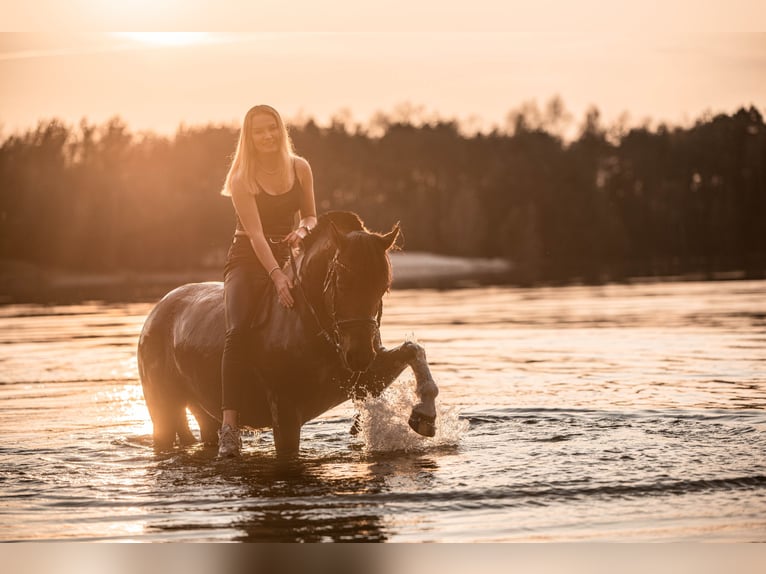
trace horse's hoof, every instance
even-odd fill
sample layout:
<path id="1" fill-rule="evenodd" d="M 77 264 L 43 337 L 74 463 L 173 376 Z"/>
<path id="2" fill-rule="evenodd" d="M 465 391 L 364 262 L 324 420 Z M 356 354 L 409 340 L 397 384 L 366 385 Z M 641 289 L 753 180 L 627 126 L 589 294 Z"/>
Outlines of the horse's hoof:
<path id="1" fill-rule="evenodd" d="M 426 437 L 431 437 L 435 436 L 435 417 L 430 417 L 413 411 L 408 422 L 410 427 L 417 433 Z"/>
<path id="2" fill-rule="evenodd" d="M 356 436 L 360 433 L 361 429 L 361 425 L 359 415 L 357 415 L 359 414 L 355 415 L 353 423 L 349 431 L 350 435 L 355 436 Z"/>

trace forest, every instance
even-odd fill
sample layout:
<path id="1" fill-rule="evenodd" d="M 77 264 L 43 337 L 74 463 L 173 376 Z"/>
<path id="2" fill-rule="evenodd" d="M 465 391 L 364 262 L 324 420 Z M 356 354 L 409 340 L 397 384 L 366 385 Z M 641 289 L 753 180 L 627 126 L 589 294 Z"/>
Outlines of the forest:
<path id="1" fill-rule="evenodd" d="M 403 231 L 402 250 L 471 257 L 502 257 L 514 264 L 508 282 L 525 285 L 568 281 L 605 282 L 639 277 L 738 271 L 745 277 L 764 277 L 766 261 L 766 128 L 761 112 L 755 107 L 700 118 L 686 126 L 603 126 L 598 109 L 591 108 L 573 137 L 564 138 L 560 125 L 564 114 L 560 100 L 553 100 L 542 110 L 530 104 L 510 113 L 505 127 L 469 132 L 455 120 L 419 117 L 415 114 L 381 114 L 367 125 L 354 124 L 341 114 L 322 127 L 310 118 L 289 125 L 296 152 L 310 160 L 313 170 L 318 211 L 349 210 L 357 211 L 370 229 L 384 231 L 400 220 Z M 235 225 L 231 201 L 219 194 L 239 134 L 237 125 L 181 126 L 172 137 L 133 131 L 118 116 L 98 126 L 84 119 L 75 127 L 53 118 L 23 132 L 2 136 L 0 154 L 0 262 L 85 273 L 165 272 L 221 266 Z"/>

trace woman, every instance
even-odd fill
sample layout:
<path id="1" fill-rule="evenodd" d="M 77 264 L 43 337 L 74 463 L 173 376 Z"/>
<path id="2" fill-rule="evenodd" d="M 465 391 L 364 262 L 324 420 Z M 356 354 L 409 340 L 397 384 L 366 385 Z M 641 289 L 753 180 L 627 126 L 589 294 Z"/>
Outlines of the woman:
<path id="1" fill-rule="evenodd" d="M 313 188 L 313 178 L 309 162 L 295 154 L 285 124 L 277 111 L 268 105 L 257 105 L 246 113 L 232 164 L 225 181 L 222 194 L 231 197 L 237 216 L 237 225 L 224 270 L 226 336 L 222 362 L 222 426 L 219 432 L 219 457 L 239 456 L 240 442 L 238 415 L 241 391 L 253 378 L 247 373 L 252 367 L 248 359 L 253 354 L 248 347 L 250 325 L 260 302 L 271 282 L 276 290 L 280 303 L 287 308 L 292 308 L 294 301 L 291 291 L 293 284 L 280 267 L 288 258 L 290 248 L 300 247 L 302 241 L 316 224 L 316 211 Z M 299 217 L 298 225 L 294 228 L 297 213 Z"/>

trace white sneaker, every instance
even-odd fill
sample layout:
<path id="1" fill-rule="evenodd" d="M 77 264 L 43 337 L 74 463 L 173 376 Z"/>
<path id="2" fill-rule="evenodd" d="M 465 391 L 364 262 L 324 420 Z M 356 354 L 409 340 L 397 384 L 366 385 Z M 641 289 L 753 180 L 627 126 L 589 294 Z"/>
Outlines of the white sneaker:
<path id="1" fill-rule="evenodd" d="M 232 428 L 229 424 L 224 424 L 218 432 L 218 444 L 219 442 L 218 458 L 227 458 L 240 457 L 241 441 L 239 429 Z"/>

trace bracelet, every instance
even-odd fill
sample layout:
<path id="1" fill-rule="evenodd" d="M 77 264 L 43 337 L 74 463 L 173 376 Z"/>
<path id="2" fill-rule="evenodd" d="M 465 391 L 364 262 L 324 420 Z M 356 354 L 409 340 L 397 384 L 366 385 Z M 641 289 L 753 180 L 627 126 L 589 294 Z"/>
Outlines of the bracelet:
<path id="1" fill-rule="evenodd" d="M 268 274 L 269 278 L 271 278 L 272 273 L 275 271 L 280 269 L 280 267 L 278 266 L 276 266 L 270 270 Z"/>

